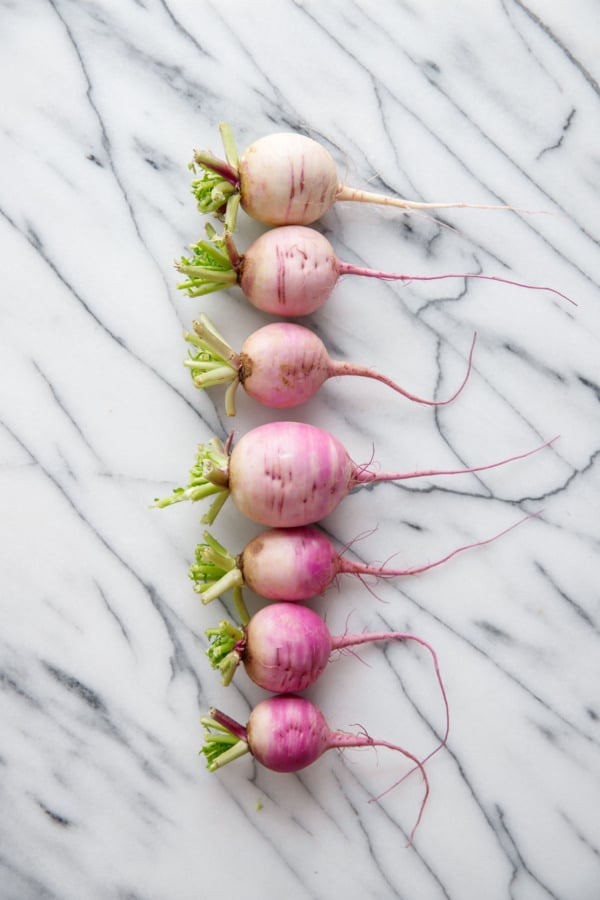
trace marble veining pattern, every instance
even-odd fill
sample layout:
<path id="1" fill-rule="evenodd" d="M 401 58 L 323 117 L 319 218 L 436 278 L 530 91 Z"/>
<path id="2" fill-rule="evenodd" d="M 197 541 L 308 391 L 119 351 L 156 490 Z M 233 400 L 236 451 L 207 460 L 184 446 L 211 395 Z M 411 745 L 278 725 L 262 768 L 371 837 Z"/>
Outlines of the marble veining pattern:
<path id="1" fill-rule="evenodd" d="M 599 496 L 600 411 L 598 6 L 591 0 L 495 0 L 491 2 L 242 0 L 5 0 L 1 4 L 0 226 L 2 245 L 0 428 L 2 627 L 0 638 L 0 897 L 4 900 L 189 900 L 236 892 L 248 899 L 401 898 L 405 900 L 593 900 L 600 895 L 600 613 Z M 461 379 L 474 331 L 478 335 L 471 381 L 454 404 L 422 408 L 365 379 L 338 379 L 287 417 L 323 426 L 340 438 L 355 461 L 374 459 L 382 469 L 455 468 L 499 459 L 561 436 L 536 456 L 487 473 L 376 485 L 356 491 L 323 525 L 337 545 L 359 559 L 415 566 L 500 531 L 530 512 L 539 514 L 506 536 L 420 576 L 365 584 L 348 576 L 310 604 L 325 616 L 333 632 L 390 629 L 414 632 L 432 643 L 439 655 L 453 718 L 448 746 L 428 764 L 432 795 L 413 847 L 404 849 L 423 789 L 416 777 L 369 804 L 406 771 L 405 762 L 384 750 L 333 752 L 294 777 L 272 774 L 245 758 L 212 775 L 199 757 L 201 717 L 212 703 L 243 721 L 262 694 L 240 671 L 227 689 L 207 665 L 205 628 L 234 613 L 228 597 L 202 607 L 186 575 L 202 532 L 200 503 L 158 511 L 149 504 L 185 478 L 197 443 L 281 417 L 240 394 L 234 422 L 224 415 L 222 389 L 197 392 L 181 363 L 187 351 L 181 333 L 204 310 L 235 348 L 267 319 L 235 289 L 194 301 L 179 292 L 173 262 L 204 229 L 189 189 L 192 149 L 219 148 L 218 121 L 230 121 L 241 149 L 269 131 L 298 130 L 325 143 L 347 183 L 418 199 L 511 205 L 516 211 L 448 210 L 433 215 L 339 203 L 319 224 L 342 260 L 415 274 L 479 272 L 555 287 L 577 300 L 577 308 L 547 294 L 466 279 L 402 284 L 344 277 L 326 306 L 306 319 L 335 356 L 374 367 L 419 394 L 443 398 Z M 442 736 L 443 711 L 428 657 L 413 646 L 387 644 L 340 656 L 309 692 L 334 727 L 365 730 L 425 756 Z M 259 531 L 227 504 L 211 530 L 234 553 Z M 240 213 L 237 242 L 243 249 L 264 229 Z"/>

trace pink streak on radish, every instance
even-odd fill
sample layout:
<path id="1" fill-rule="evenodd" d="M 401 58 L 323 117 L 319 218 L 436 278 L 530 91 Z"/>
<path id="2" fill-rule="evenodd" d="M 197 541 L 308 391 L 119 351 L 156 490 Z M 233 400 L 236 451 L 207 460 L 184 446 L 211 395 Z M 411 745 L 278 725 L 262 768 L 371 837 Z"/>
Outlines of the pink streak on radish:
<path id="1" fill-rule="evenodd" d="M 329 242 L 317 230 L 301 227 L 289 226 L 284 229 L 285 241 L 281 240 L 281 229 L 274 229 L 260 236 L 242 257 L 239 279 L 240 287 L 251 303 L 264 311 L 285 316 L 304 316 L 321 307 L 335 287 L 339 276 L 337 260 Z"/>
<path id="2" fill-rule="evenodd" d="M 251 680 L 264 689 L 276 693 L 302 691 L 314 683 L 324 671 L 333 648 L 331 635 L 323 619 L 307 607 L 286 602 L 264 606 L 252 616 L 246 628 L 242 658 L 245 670 Z"/>
<path id="3" fill-rule="evenodd" d="M 291 225 L 269 230 L 253 242 L 243 256 L 238 271 L 238 280 L 242 290 L 251 303 L 260 309 L 271 314 L 290 317 L 307 315 L 319 308 L 326 302 L 340 278 L 346 274 L 406 283 L 413 281 L 435 281 L 453 278 L 492 281 L 525 289 L 551 293 L 576 306 L 575 301 L 557 289 L 547 286 L 533 285 L 498 276 L 479 273 L 447 273 L 431 275 L 417 275 L 389 272 L 351 264 L 338 259 L 331 244 L 324 235 L 312 228 Z"/>
<path id="4" fill-rule="evenodd" d="M 254 429 L 243 436 L 232 451 L 229 464 L 229 487 L 232 498 L 240 511 L 254 521 L 267 525 L 291 527 L 320 520 L 334 510 L 348 492 L 352 471 L 352 464 L 342 444 L 330 434 L 312 426 L 291 422 L 274 422 Z"/>
<path id="5" fill-rule="evenodd" d="M 242 155 L 239 165 L 241 206 L 248 215 L 257 220 L 269 225 L 307 224 L 321 217 L 334 203 L 339 187 L 336 166 L 329 153 L 318 143 L 298 134 L 277 133 L 257 140 Z"/>

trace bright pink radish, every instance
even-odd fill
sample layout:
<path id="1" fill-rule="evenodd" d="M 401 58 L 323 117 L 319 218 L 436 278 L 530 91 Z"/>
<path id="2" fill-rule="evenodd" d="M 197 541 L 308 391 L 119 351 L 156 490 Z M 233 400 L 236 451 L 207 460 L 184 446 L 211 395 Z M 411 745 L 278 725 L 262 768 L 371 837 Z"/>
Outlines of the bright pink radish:
<path id="1" fill-rule="evenodd" d="M 302 691 L 314 684 L 321 675 L 335 651 L 375 641 L 414 641 L 425 647 L 432 656 L 437 677 L 446 706 L 446 698 L 435 651 L 427 642 L 416 636 L 401 632 L 384 632 L 332 635 L 323 619 L 309 607 L 289 602 L 279 602 L 262 607 L 248 620 L 242 630 L 228 621 L 221 621 L 218 626 L 205 630 L 210 642 L 207 654 L 213 667 L 219 670 L 225 685 L 230 683 L 239 664 L 243 663 L 247 675 L 262 689 L 276 693 Z"/>
<path id="2" fill-rule="evenodd" d="M 374 739 L 364 732 L 353 734 L 330 730 L 321 711 L 310 700 L 290 694 L 282 694 L 262 700 L 252 711 L 245 727 L 217 709 L 211 707 L 208 717 L 203 717 L 201 721 L 206 730 L 202 752 L 206 757 L 208 771 L 214 771 L 249 752 L 257 761 L 270 770 L 285 773 L 300 771 L 313 763 L 328 750 L 361 747 L 383 747 L 399 752 L 414 763 L 421 773 L 426 788 L 416 822 L 409 839 L 410 843 L 420 822 L 429 793 L 429 784 L 423 764 L 417 757 L 400 746 L 386 741 Z"/>
<path id="3" fill-rule="evenodd" d="M 303 423 L 279 421 L 260 426 L 246 433 L 232 451 L 215 438 L 206 445 L 201 444 L 186 488 L 178 488 L 169 496 L 156 500 L 155 506 L 164 507 L 185 500 L 195 501 L 213 494 L 218 495 L 202 521 L 211 524 L 229 494 L 239 511 L 257 523 L 274 527 L 293 527 L 319 521 L 335 510 L 343 498 L 356 487 L 377 482 L 408 479 L 427 476 L 464 474 L 485 471 L 528 456 L 548 446 L 551 440 L 537 448 L 494 463 L 465 469 L 427 470 L 404 473 L 381 473 L 353 463 L 343 446 L 334 436 L 319 428 Z"/>
<path id="4" fill-rule="evenodd" d="M 183 363 L 189 368 L 195 385 L 202 389 L 215 385 L 229 383 L 225 398 L 226 415 L 235 416 L 235 392 L 239 383 L 255 401 L 273 408 L 290 408 L 310 400 L 327 379 L 344 375 L 362 376 L 378 380 L 414 402 L 434 406 L 444 405 L 455 399 L 465 385 L 470 373 L 475 337 L 471 348 L 466 375 L 458 389 L 447 399 L 439 401 L 424 399 L 410 393 L 389 379 L 365 367 L 330 359 L 323 342 L 310 330 L 299 325 L 285 322 L 272 323 L 257 330 L 246 339 L 239 354 L 231 348 L 206 316 L 202 314 L 199 321 L 193 321 L 194 333 L 185 332 L 184 337 L 195 349 Z"/>
<path id="5" fill-rule="evenodd" d="M 550 292 L 575 305 L 574 301 L 554 288 L 522 283 L 498 276 L 475 273 L 453 273 L 434 275 L 413 275 L 385 272 L 346 263 L 338 259 L 332 246 L 324 236 L 314 229 L 300 226 L 286 226 L 270 230 L 255 240 L 243 255 L 239 254 L 229 233 L 220 238 L 211 226 L 207 226 L 208 240 L 191 245 L 192 258 L 183 257 L 175 267 L 188 277 L 179 287 L 193 297 L 199 296 L 238 284 L 249 301 L 260 310 L 275 315 L 287 317 L 305 316 L 320 308 L 327 300 L 342 275 L 358 275 L 384 280 L 411 281 L 434 281 L 451 278 L 477 279 L 497 282 L 523 288 Z"/>
<path id="6" fill-rule="evenodd" d="M 445 203 L 426 203 L 354 189 L 340 183 L 333 158 L 325 148 L 313 139 L 294 133 L 276 133 L 262 138 L 251 144 L 239 159 L 232 131 L 227 123 L 219 124 L 226 160 L 219 159 L 212 152 L 196 151 L 190 168 L 201 170 L 202 176 L 191 183 L 200 212 L 224 214 L 228 229 L 234 230 L 239 204 L 251 218 L 269 225 L 308 224 L 317 220 L 338 201 L 357 201 L 397 207 L 404 209 L 467 208 L 490 209 L 513 209 L 508 206 L 474 205 L 461 202 Z"/>
<path id="7" fill-rule="evenodd" d="M 495 535 L 455 549 L 436 560 L 422 565 L 403 569 L 352 561 L 339 554 L 325 533 L 313 525 L 291 528 L 278 528 L 265 531 L 251 540 L 236 558 L 208 532 L 203 533 L 204 542 L 196 546 L 196 562 L 190 567 L 189 574 L 194 584 L 194 590 L 201 595 L 202 603 L 207 604 L 229 590 L 233 590 L 241 620 L 246 621 L 240 590 L 245 585 L 259 596 L 271 600 L 293 602 L 306 601 L 323 593 L 340 574 L 385 578 L 420 574 L 444 563 L 463 551 L 486 545 L 498 539 L 533 516 L 527 516 Z"/>

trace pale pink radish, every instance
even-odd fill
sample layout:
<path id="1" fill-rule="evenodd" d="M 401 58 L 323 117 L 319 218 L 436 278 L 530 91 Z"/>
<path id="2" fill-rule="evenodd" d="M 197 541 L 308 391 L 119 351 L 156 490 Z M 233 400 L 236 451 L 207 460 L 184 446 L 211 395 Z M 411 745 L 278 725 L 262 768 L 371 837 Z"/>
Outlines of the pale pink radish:
<path id="1" fill-rule="evenodd" d="M 335 546 L 322 530 L 313 525 L 290 528 L 275 528 L 263 532 L 251 540 L 239 555 L 234 556 L 207 531 L 203 536 L 203 543 L 196 545 L 195 562 L 190 566 L 189 575 L 204 604 L 208 604 L 229 590 L 233 590 L 240 621 L 248 621 L 240 589 L 245 585 L 256 594 L 268 600 L 292 602 L 306 601 L 323 593 L 343 573 L 363 577 L 386 578 L 417 575 L 443 564 L 462 552 L 489 544 L 536 515 L 532 514 L 525 517 L 495 535 L 454 549 L 436 560 L 417 566 L 398 568 L 354 561 L 337 552 Z"/>
<path id="2" fill-rule="evenodd" d="M 338 201 L 355 201 L 396 207 L 406 210 L 423 210 L 452 208 L 513 209 L 509 206 L 455 202 L 427 203 L 355 189 L 340 183 L 335 163 L 330 153 L 317 141 L 296 133 L 275 133 L 254 141 L 239 158 L 232 130 L 226 122 L 219 125 L 226 158 L 222 160 L 209 151 L 195 151 L 190 168 L 195 172 L 198 167 L 202 175 L 191 183 L 201 213 L 216 213 L 224 216 L 228 229 L 234 230 L 239 205 L 252 218 L 267 225 L 309 224 L 317 220 Z"/>
<path id="3" fill-rule="evenodd" d="M 178 488 L 165 498 L 155 500 L 155 505 L 162 508 L 185 500 L 196 501 L 211 495 L 217 495 L 203 519 L 207 524 L 211 524 L 229 495 L 240 512 L 256 523 L 273 527 L 294 527 L 319 521 L 334 511 L 345 496 L 355 488 L 376 482 L 481 472 L 527 457 L 550 445 L 551 440 L 532 450 L 489 464 L 463 469 L 426 470 L 403 473 L 377 472 L 364 465 L 356 465 L 350 458 L 342 444 L 330 433 L 311 425 L 295 422 L 277 421 L 260 426 L 246 433 L 231 451 L 229 439 L 226 445 L 214 437 L 208 444 L 201 444 L 186 488 Z"/>
<path id="4" fill-rule="evenodd" d="M 208 771 L 214 771 L 249 752 L 265 768 L 281 773 L 297 772 L 316 762 L 327 750 L 366 747 L 382 747 L 397 751 L 414 763 L 422 775 L 425 789 L 416 822 L 409 837 L 409 845 L 413 841 L 416 830 L 421 820 L 430 791 L 428 778 L 422 761 L 402 747 L 384 740 L 374 739 L 364 731 L 354 734 L 330 729 L 321 711 L 308 699 L 291 694 L 279 694 L 259 702 L 251 712 L 245 727 L 214 707 L 210 708 L 208 716 L 200 719 L 205 731 L 202 752 L 206 758 Z M 397 786 L 393 784 L 385 793 Z M 396 784 L 404 780 L 405 774 Z"/>
<path id="5" fill-rule="evenodd" d="M 221 238 L 209 224 L 207 231 L 209 239 L 191 245 L 192 257 L 183 257 L 175 266 L 188 279 L 177 286 L 194 297 L 237 285 L 252 304 L 263 312 L 284 317 L 305 316 L 320 308 L 330 296 L 341 276 L 354 275 L 389 281 L 435 281 L 452 278 L 485 280 L 532 290 L 549 292 L 576 306 L 573 300 L 554 288 L 529 284 L 494 275 L 478 273 L 450 273 L 427 275 L 392 273 L 350 264 L 338 259 L 332 246 L 325 236 L 314 229 L 300 226 L 285 226 L 270 230 L 255 240 L 243 255 L 239 254 L 230 234 L 226 232 Z"/>
<path id="6" fill-rule="evenodd" d="M 290 408 L 306 402 L 312 398 L 327 379 L 345 375 L 366 377 L 379 381 L 410 400 L 424 405 L 439 406 L 449 403 L 457 397 L 467 382 L 471 369 L 475 337 L 469 354 L 467 371 L 460 386 L 449 398 L 442 400 L 423 399 L 407 391 L 388 378 L 364 366 L 331 359 L 323 343 L 314 332 L 300 325 L 287 322 L 278 322 L 264 326 L 251 334 L 244 343 L 240 353 L 236 353 L 205 315 L 201 314 L 200 319 L 193 322 L 194 332 L 184 332 L 184 337 L 193 348 L 184 364 L 190 370 L 195 386 L 202 389 L 216 385 L 230 383 L 225 395 L 225 410 L 228 416 L 235 416 L 235 392 L 240 383 L 248 395 L 260 403 L 272 408 Z"/>

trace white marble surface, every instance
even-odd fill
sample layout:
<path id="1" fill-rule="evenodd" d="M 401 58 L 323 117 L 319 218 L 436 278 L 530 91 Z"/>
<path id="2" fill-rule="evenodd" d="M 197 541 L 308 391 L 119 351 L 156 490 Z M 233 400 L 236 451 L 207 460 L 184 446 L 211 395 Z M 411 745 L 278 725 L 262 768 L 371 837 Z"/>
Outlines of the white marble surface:
<path id="1" fill-rule="evenodd" d="M 600 344 L 598 219 L 600 106 L 597 4 L 591 0 L 350 2 L 127 0 L 6 0 L 0 5 L 2 105 L 0 195 L 2 250 L 0 419 L 2 539 L 0 894 L 3 900 L 38 898 L 184 900 L 235 894 L 248 898 L 402 898 L 406 900 L 589 900 L 600 896 L 599 550 Z M 537 457 L 488 474 L 373 487 L 350 496 L 325 525 L 340 545 L 375 529 L 352 549 L 360 558 L 414 565 L 503 528 L 530 511 L 542 514 L 508 536 L 422 576 L 376 585 L 377 599 L 351 577 L 313 603 L 335 630 L 408 629 L 432 642 L 439 654 L 453 714 L 449 745 L 429 765 L 432 795 L 413 849 L 403 849 L 421 794 L 417 777 L 373 805 L 367 799 L 399 778 L 406 765 L 386 751 L 331 753 L 296 777 L 272 774 L 245 758 L 212 775 L 197 754 L 203 738 L 199 719 L 213 703 L 243 721 L 262 694 L 241 672 L 227 690 L 207 665 L 204 629 L 221 619 L 229 601 L 201 607 L 187 577 L 203 510 L 190 505 L 157 512 L 148 503 L 185 478 L 197 442 L 229 433 L 221 389 L 205 395 L 194 389 L 184 368 L 182 330 L 203 310 L 235 346 L 267 319 L 247 305 L 237 289 L 194 302 L 177 291 L 173 261 L 204 229 L 189 190 L 188 162 L 194 147 L 219 149 L 218 120 L 231 122 L 241 148 L 272 130 L 301 130 L 326 143 L 348 182 L 427 200 L 462 200 L 547 210 L 546 215 L 458 210 L 433 218 L 342 204 L 320 223 L 342 258 L 367 265 L 417 272 L 480 271 L 556 286 L 578 300 L 578 309 L 549 296 L 464 280 L 403 287 L 348 278 L 310 321 L 335 356 L 374 366 L 415 391 L 443 396 L 460 378 L 474 329 L 479 334 L 472 380 L 456 403 L 437 411 L 412 405 L 375 383 L 339 379 L 291 417 L 328 427 L 360 462 L 374 455 L 383 469 L 477 464 L 527 449 L 560 432 L 560 441 Z M 425 654 L 388 645 L 341 658 L 309 693 L 334 726 L 351 730 L 355 722 L 424 756 L 443 727 L 440 701 Z M 227 504 L 212 529 L 236 553 L 257 530 Z M 237 432 L 275 417 L 240 395 Z M 237 239 L 242 249 L 261 229 L 241 214 Z"/>

